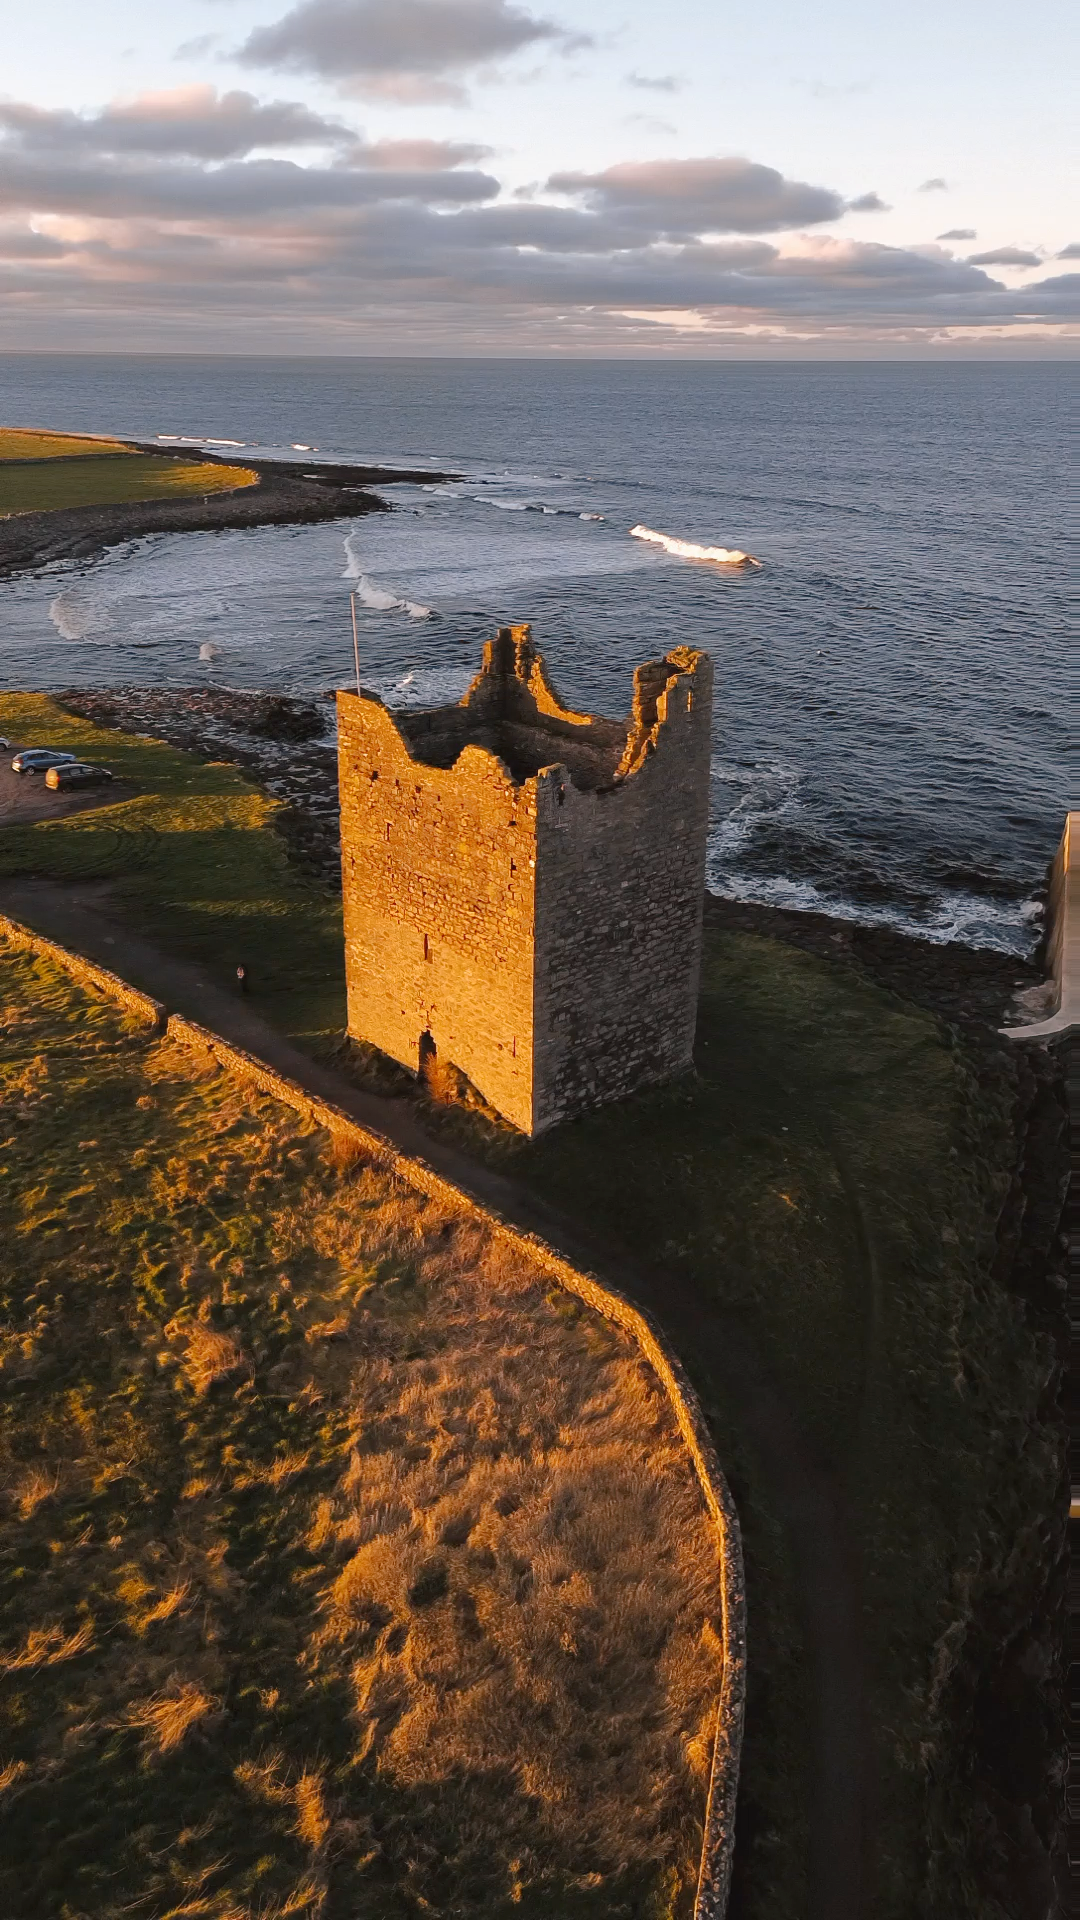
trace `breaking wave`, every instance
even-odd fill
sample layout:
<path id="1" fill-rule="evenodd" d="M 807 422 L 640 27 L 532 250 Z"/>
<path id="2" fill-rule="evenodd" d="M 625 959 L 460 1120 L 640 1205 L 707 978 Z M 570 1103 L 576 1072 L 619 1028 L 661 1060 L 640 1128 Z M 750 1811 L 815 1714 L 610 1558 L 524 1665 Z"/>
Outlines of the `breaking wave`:
<path id="1" fill-rule="evenodd" d="M 415 619 L 434 618 L 434 609 L 397 595 L 382 587 L 363 571 L 354 543 L 355 536 L 350 534 L 344 540 L 347 564 L 342 577 L 355 582 L 354 592 L 356 600 L 373 611 L 386 612 L 403 612 Z"/>
<path id="2" fill-rule="evenodd" d="M 362 573 L 358 576 L 355 591 L 356 600 L 373 611 L 390 612 L 404 612 L 414 619 L 429 619 L 433 617 L 433 610 L 423 604 L 399 597 L 381 587 L 368 576 Z"/>
<path id="3" fill-rule="evenodd" d="M 656 531 L 639 524 L 631 529 L 631 536 L 657 545 L 676 557 L 733 566 L 759 568 L 763 565 L 758 559 L 743 550 L 704 546 Z"/>

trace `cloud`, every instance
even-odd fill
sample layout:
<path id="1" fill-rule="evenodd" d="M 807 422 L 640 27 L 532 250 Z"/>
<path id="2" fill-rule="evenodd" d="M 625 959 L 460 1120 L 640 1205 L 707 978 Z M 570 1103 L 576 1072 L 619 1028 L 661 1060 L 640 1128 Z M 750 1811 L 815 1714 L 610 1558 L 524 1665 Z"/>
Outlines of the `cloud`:
<path id="1" fill-rule="evenodd" d="M 625 84 L 635 89 L 672 94 L 681 90 L 685 83 L 682 78 L 676 75 L 668 75 L 650 76 L 633 71 L 625 76 Z"/>
<path id="2" fill-rule="evenodd" d="M 948 183 L 943 177 L 931 177 L 921 183 L 917 190 L 921 193 L 948 190 Z"/>
<path id="3" fill-rule="evenodd" d="M 546 187 L 551 192 L 581 199 L 589 210 L 620 219 L 630 228 L 647 229 L 657 237 L 672 238 L 709 232 L 763 232 L 819 223 L 838 216 L 845 208 L 841 196 L 831 190 L 785 179 L 777 170 L 740 158 L 705 158 L 621 163 L 596 174 L 561 172 L 550 176 Z"/>
<path id="4" fill-rule="evenodd" d="M 235 54 L 243 64 L 312 74 L 337 82 L 345 91 L 401 101 L 462 100 L 462 76 L 527 48 L 546 45 L 570 52 L 593 44 L 591 35 L 570 32 L 551 19 L 536 16 L 511 0 L 303 0 L 273 25 L 255 29 Z"/>
<path id="5" fill-rule="evenodd" d="M 832 101 L 851 97 L 868 92 L 871 85 L 870 80 L 860 80 L 849 82 L 831 82 L 818 79 L 808 83 L 802 83 L 813 98 Z"/>
<path id="6" fill-rule="evenodd" d="M 977 235 L 975 229 L 953 228 L 937 236 L 937 241 L 967 241 L 975 239 Z"/>
<path id="7" fill-rule="evenodd" d="M 1042 257 L 1037 253 L 1014 246 L 1003 246 L 968 257 L 968 265 L 985 266 L 994 265 L 1020 267 L 1032 267 L 1040 265 Z"/>
<path id="8" fill-rule="evenodd" d="M 394 170 L 423 170 L 435 172 L 490 158 L 494 150 L 486 145 L 454 141 L 417 138 L 410 140 L 383 140 L 370 144 L 358 142 L 353 151 L 359 162 L 366 166 Z"/>
<path id="9" fill-rule="evenodd" d="M 854 212 L 882 212 L 890 210 L 889 206 L 883 202 L 876 192 L 868 192 L 847 203 L 847 210 Z"/>
<path id="10" fill-rule="evenodd" d="M 300 103 L 281 101 L 260 104 L 250 92 L 234 91 L 220 95 L 209 85 L 195 85 L 164 92 L 148 93 L 126 103 L 113 103 L 95 114 L 82 115 L 69 110 L 49 110 L 0 99 L 0 129 L 39 154 L 96 154 L 169 157 L 184 156 L 205 161 L 220 161 L 244 156 L 259 148 L 332 146 L 357 138 L 348 127 L 318 115 Z"/>
<path id="11" fill-rule="evenodd" d="M 626 127 L 640 128 L 650 133 L 662 136 L 676 136 L 677 130 L 675 125 L 656 116 L 642 112 L 636 112 L 623 116 L 620 124 Z"/>
<path id="12" fill-rule="evenodd" d="M 254 345 L 312 350 L 541 351 L 582 340 L 592 351 L 644 338 L 649 352 L 693 328 L 695 339 L 917 341 L 942 332 L 1061 327 L 1080 304 L 1080 275 L 1066 274 L 1015 290 L 943 248 L 883 246 L 812 230 L 846 210 L 842 196 L 747 159 L 629 162 L 594 174 L 562 173 L 531 197 L 507 196 L 474 143 L 418 140 L 368 142 L 356 131 L 294 105 L 203 89 L 74 116 L 7 102 L 0 111 L 0 327 L 5 344 Z"/>
<path id="13" fill-rule="evenodd" d="M 202 61 L 221 43 L 222 35 L 215 33 L 206 33 L 187 40 L 176 47 L 173 58 L 179 61 Z"/>
<path id="14" fill-rule="evenodd" d="M 1067 260 L 1080 258 L 1080 242 L 1068 243 L 1065 248 L 1058 252 L 1054 257 L 1058 259 Z"/>

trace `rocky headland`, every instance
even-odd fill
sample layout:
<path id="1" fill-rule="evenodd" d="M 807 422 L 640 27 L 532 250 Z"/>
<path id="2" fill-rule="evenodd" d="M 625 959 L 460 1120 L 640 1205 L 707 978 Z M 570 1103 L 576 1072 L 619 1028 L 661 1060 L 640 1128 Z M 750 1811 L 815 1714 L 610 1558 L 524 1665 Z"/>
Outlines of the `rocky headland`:
<path id="1" fill-rule="evenodd" d="M 62 561 L 89 559 L 111 546 L 154 533 L 215 530 L 313 522 L 392 510 L 371 488 L 450 479 L 456 476 L 430 471 L 315 463 L 309 468 L 293 462 L 266 460 L 244 454 L 243 465 L 258 471 L 258 483 L 225 493 L 12 515 L 0 520 L 0 579 Z M 181 453 L 166 449 L 164 457 L 224 466 L 237 464 L 189 447 Z M 133 451 L 163 455 L 163 448 L 152 443 L 125 442 Z"/>

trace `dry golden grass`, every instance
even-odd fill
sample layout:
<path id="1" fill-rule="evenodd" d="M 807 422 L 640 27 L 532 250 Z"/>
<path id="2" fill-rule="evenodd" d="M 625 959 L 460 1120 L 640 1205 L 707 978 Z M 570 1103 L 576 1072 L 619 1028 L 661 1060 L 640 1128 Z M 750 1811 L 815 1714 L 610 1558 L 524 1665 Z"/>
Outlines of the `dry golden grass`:
<path id="1" fill-rule="evenodd" d="M 94 438 L 75 435 L 0 426 L 0 461 L 39 460 L 61 458 L 85 458 L 108 454 L 126 454 L 132 451 L 122 443 L 108 438 Z"/>
<path id="2" fill-rule="evenodd" d="M 0 1543 L 21 1571 L 1 1616 L 5 1825 L 0 1838 L 0 1908 L 30 1920 L 273 1916 L 683 1916 L 692 1904 L 720 1668 L 716 1553 L 690 1466 L 658 1383 L 627 1340 L 465 1221 L 164 1040 L 152 1040 L 40 961 L 0 956 L 6 1023 L 0 1050 L 0 1243 L 17 1255 L 0 1304 L 0 1453 L 7 1498 Z"/>

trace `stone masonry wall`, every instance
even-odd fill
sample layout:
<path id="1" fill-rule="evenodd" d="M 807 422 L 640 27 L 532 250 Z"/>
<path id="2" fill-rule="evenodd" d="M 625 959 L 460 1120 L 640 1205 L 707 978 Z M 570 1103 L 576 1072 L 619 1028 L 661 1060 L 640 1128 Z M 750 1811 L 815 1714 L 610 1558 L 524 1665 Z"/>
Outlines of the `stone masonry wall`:
<path id="1" fill-rule="evenodd" d="M 712 706 L 712 669 L 705 655 L 674 654 L 661 696 L 640 715 L 642 738 L 632 770 L 613 788 L 581 793 L 556 770 L 538 780 L 534 1125 L 538 1130 L 587 1107 L 626 1095 L 639 1086 L 673 1077 L 692 1063 L 700 977 Z"/>
<path id="2" fill-rule="evenodd" d="M 491 752 L 467 745 L 450 772 L 414 761 L 391 716 L 376 700 L 338 693 L 342 860 L 349 1031 L 414 1070 L 419 1069 L 421 1036 L 430 1034 L 439 1059 L 459 1067 L 493 1107 L 526 1133 L 533 1125 L 532 1067 L 536 789 L 516 786 Z"/>
<path id="3" fill-rule="evenodd" d="M 483 670 L 457 707 L 395 716 L 372 694 L 338 694 L 343 886 L 350 1033 L 417 1071 L 427 1048 L 462 1071 L 495 1110 L 530 1135 L 588 1107 L 678 1073 L 691 1063 L 699 985 L 713 673 L 707 655 L 683 648 L 637 669 L 633 715 L 623 724 L 573 712 L 560 704 L 525 627 L 505 629 L 485 650 Z"/>

